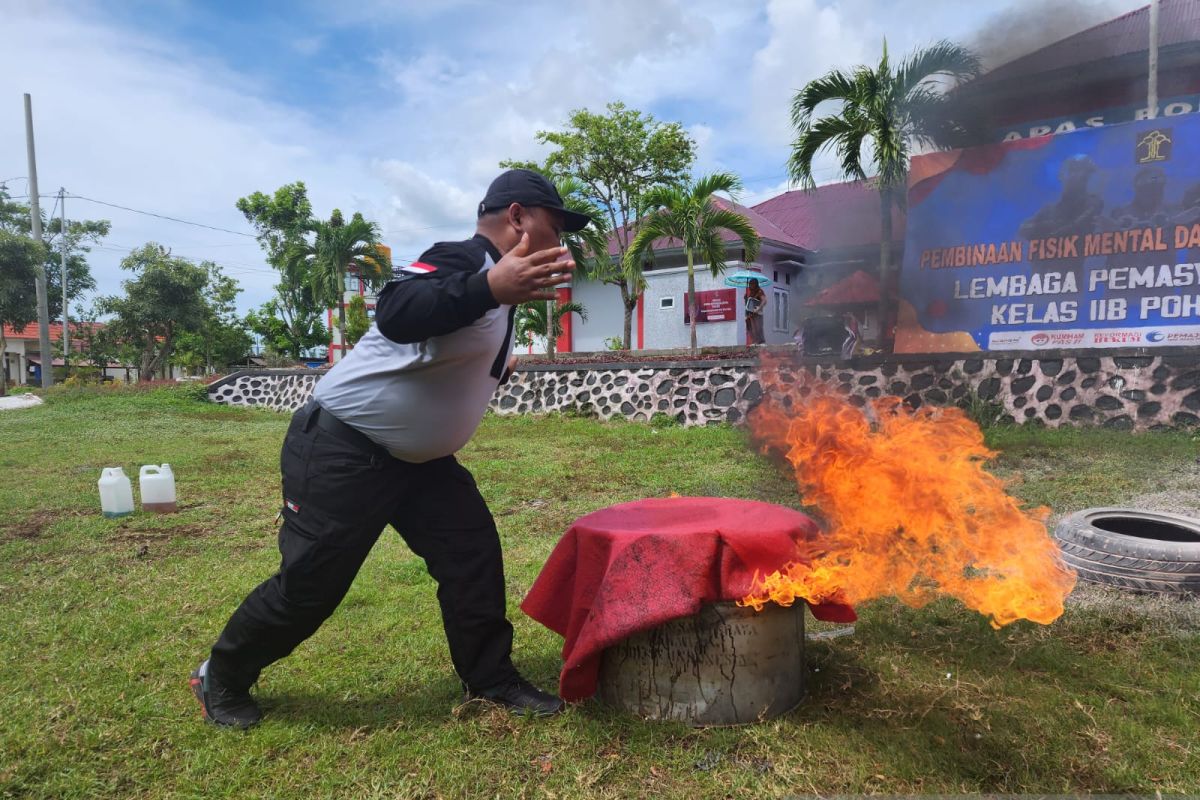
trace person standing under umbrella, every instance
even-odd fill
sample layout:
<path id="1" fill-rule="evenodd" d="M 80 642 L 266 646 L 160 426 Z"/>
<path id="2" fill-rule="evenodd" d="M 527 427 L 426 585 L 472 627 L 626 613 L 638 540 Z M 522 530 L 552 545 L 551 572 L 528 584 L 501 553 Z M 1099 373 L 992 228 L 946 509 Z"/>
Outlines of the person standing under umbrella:
<path id="1" fill-rule="evenodd" d="M 766 296 L 759 282 L 751 279 L 747 285 L 744 298 L 745 310 L 745 321 L 747 336 L 747 343 L 751 345 L 760 344 L 765 344 L 765 337 L 763 319 L 763 313 L 766 303 Z"/>

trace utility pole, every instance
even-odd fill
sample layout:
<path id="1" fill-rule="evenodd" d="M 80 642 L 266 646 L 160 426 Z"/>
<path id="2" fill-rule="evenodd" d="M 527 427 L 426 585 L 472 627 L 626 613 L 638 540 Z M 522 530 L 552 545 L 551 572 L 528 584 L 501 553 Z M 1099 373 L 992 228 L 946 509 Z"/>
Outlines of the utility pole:
<path id="1" fill-rule="evenodd" d="M 35 285 L 38 310 L 39 346 L 41 365 L 41 383 L 43 388 L 48 388 L 53 384 L 52 365 L 52 353 L 50 343 L 49 326 L 48 297 L 44 262 L 37 265 Z M 25 92 L 24 101 L 29 176 L 28 177 L 30 201 L 32 237 L 39 243 L 43 243 L 38 192 L 31 95 Z"/>
<path id="2" fill-rule="evenodd" d="M 1151 0 L 1149 11 L 1149 64 L 1148 87 L 1148 105 L 1149 119 L 1157 118 L 1158 94 L 1158 80 L 1159 0 Z"/>
<path id="3" fill-rule="evenodd" d="M 64 373 L 69 377 L 69 365 L 70 345 L 67 290 L 67 230 L 65 210 L 65 188 L 60 187 L 59 197 L 60 205 L 61 284 L 62 292 L 62 343 L 64 363 Z"/>

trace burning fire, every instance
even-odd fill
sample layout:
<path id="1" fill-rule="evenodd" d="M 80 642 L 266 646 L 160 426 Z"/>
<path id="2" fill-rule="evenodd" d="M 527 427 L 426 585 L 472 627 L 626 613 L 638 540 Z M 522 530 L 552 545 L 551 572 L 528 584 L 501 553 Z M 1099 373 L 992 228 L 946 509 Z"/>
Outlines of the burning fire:
<path id="1" fill-rule="evenodd" d="M 766 577 L 757 575 L 750 593 L 741 602 L 760 611 L 767 601 L 789 606 L 796 599 L 856 603 L 891 595 L 916 608 L 939 596 L 951 596 L 986 616 L 995 629 L 1021 618 L 1047 624 L 1061 615 L 1064 601 L 1076 582 L 1044 525 L 1048 509 L 1026 509 L 1006 493 L 1004 483 L 982 468 L 996 454 L 984 445 L 981 431 L 959 408 L 911 409 L 895 397 L 881 397 L 860 410 L 828 385 L 774 361 L 763 365 L 764 400 L 749 417 L 752 434 L 765 452 L 781 454 L 791 465 L 804 502 L 821 509 L 829 532 L 809 555 L 811 563 L 791 562 Z"/>

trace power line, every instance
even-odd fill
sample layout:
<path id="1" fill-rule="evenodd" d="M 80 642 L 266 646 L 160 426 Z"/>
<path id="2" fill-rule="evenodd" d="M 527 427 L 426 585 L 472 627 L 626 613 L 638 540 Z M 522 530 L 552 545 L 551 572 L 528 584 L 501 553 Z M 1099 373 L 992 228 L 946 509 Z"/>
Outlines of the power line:
<path id="1" fill-rule="evenodd" d="M 146 211 L 108 202 L 69 193 L 68 197 L 115 208 L 182 224 L 190 225 L 220 232 L 251 238 L 257 238 L 252 234 L 223 228 Z"/>
<path id="2" fill-rule="evenodd" d="M 241 265 L 227 262 L 223 263 L 211 260 L 185 256 L 176 253 L 172 250 L 170 255 L 193 264 L 212 263 L 228 271 L 232 274 L 236 272 L 240 274 L 251 272 L 266 274 L 276 274 L 275 269 L 254 267 L 247 265 Z M 92 245 L 93 248 L 115 252 L 132 252 L 140 248 L 105 241 L 104 243 Z"/>

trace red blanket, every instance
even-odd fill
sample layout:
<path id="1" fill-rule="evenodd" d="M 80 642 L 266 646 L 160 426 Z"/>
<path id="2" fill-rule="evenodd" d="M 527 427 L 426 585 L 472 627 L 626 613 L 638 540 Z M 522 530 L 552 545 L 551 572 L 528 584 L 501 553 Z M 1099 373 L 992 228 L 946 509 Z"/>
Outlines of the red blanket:
<path id="1" fill-rule="evenodd" d="M 583 700 L 595 693 L 601 654 L 607 648 L 633 634 L 697 612 L 703 604 L 740 599 L 747 594 L 756 571 L 767 574 L 781 568 L 786 561 L 807 561 L 807 543 L 819 537 L 819 529 L 807 516 L 787 508 L 760 502 L 721 498 L 683 497 L 644 500 L 610 507 L 579 518 L 560 540 L 521 606 L 528 615 L 564 637 L 560 693 L 568 701 Z M 851 623 L 857 618 L 851 607 L 835 604 L 811 605 L 817 619 Z"/>

